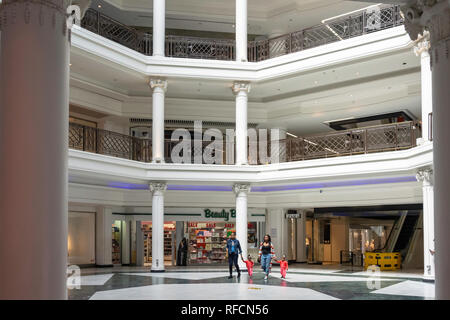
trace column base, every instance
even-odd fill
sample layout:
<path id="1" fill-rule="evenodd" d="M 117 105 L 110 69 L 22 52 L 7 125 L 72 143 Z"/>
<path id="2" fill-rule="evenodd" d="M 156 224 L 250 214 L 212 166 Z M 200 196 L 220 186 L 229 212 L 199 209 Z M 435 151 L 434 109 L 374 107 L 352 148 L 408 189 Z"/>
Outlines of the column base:
<path id="1" fill-rule="evenodd" d="M 435 277 L 427 275 L 424 275 L 422 279 L 423 282 L 434 283 L 435 281 Z"/>
<path id="2" fill-rule="evenodd" d="M 165 161 L 160 159 L 155 159 L 157 160 L 152 160 L 151 164 L 152 163 L 159 163 L 157 164 L 161 163 L 165 163 Z"/>
<path id="3" fill-rule="evenodd" d="M 152 268 L 151 272 L 154 273 L 163 273 L 166 271 L 164 269 L 160 270 L 153 270 Z"/>

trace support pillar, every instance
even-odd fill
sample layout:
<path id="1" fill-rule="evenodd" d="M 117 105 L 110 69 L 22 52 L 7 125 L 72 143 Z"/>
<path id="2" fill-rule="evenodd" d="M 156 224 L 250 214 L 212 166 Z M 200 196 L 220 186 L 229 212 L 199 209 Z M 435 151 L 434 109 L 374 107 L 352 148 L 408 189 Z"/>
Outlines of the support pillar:
<path id="1" fill-rule="evenodd" d="M 242 252 L 242 256 L 247 260 L 248 250 L 248 211 L 247 213 L 248 205 L 248 193 L 250 190 L 250 186 L 246 184 L 234 184 L 234 191 L 236 195 L 236 237 L 239 241 L 241 246 Z M 246 265 L 239 258 L 239 266 L 245 269 Z"/>
<path id="2" fill-rule="evenodd" d="M 416 177 L 419 182 L 422 182 L 423 198 L 423 219 L 424 263 L 424 274 L 423 279 L 427 281 L 435 281 L 435 267 L 434 254 L 435 246 L 434 239 L 435 241 L 434 228 L 434 206 L 432 176 L 433 174 L 431 169 L 420 169 L 417 174 Z"/>
<path id="3" fill-rule="evenodd" d="M 165 133 L 164 122 L 165 94 L 167 88 L 168 80 L 158 79 L 150 79 L 150 86 L 153 91 L 152 98 L 152 163 L 165 163 L 164 150 Z"/>
<path id="4" fill-rule="evenodd" d="M 153 0 L 153 56 L 157 56 L 164 57 L 165 55 L 165 0 Z"/>
<path id="5" fill-rule="evenodd" d="M 301 209 L 299 218 L 297 218 L 297 260 L 295 261 L 305 263 L 307 262 L 306 251 L 306 211 L 302 210 Z"/>
<path id="6" fill-rule="evenodd" d="M 136 266 L 144 266 L 144 235 L 142 229 L 142 221 L 136 221 Z"/>
<path id="7" fill-rule="evenodd" d="M 232 89 L 236 97 L 236 159 L 235 164 L 240 165 L 244 165 L 248 164 L 248 140 L 247 136 L 248 122 L 248 94 L 250 90 L 250 84 L 247 82 L 234 82 Z"/>
<path id="8" fill-rule="evenodd" d="M 156 182 L 150 184 L 150 190 L 152 193 L 152 263 L 151 272 L 165 272 L 164 263 L 164 193 L 167 187 L 165 183 Z"/>
<path id="9" fill-rule="evenodd" d="M 286 254 L 287 256 L 287 251 L 288 239 L 286 232 L 287 228 L 287 221 L 285 218 L 285 210 L 281 208 L 272 208 L 268 210 L 266 216 L 266 234 L 270 234 L 275 251 L 276 258 L 281 258 L 282 254 Z M 263 241 L 263 239 L 260 240 Z"/>
<path id="10" fill-rule="evenodd" d="M 248 21 L 247 14 L 247 9 L 248 7 L 247 0 L 236 0 L 236 20 L 235 24 L 236 36 L 236 61 L 241 62 L 248 62 L 248 53 L 247 30 Z"/>
<path id="11" fill-rule="evenodd" d="M 112 260 L 112 209 L 107 207 L 97 207 L 96 216 L 96 265 L 100 267 L 113 267 Z"/>
<path id="12" fill-rule="evenodd" d="M 409 1 L 407 5 L 402 8 L 405 18 L 405 28 L 414 42 L 425 28 L 430 32 L 430 55 L 432 74 L 433 128 L 434 195 L 435 243 L 435 290 L 437 299 L 450 299 L 450 251 L 448 247 L 450 240 L 450 233 L 448 229 L 450 222 L 450 215 L 448 211 L 450 207 L 450 198 L 447 193 L 450 188 L 450 150 L 448 146 L 448 138 L 450 134 L 450 128 L 448 124 L 450 120 L 450 91 L 448 87 L 450 82 L 450 63 L 449 59 L 450 35 L 450 1 Z"/>
<path id="13" fill-rule="evenodd" d="M 432 75 L 430 63 L 430 53 L 429 55 L 430 41 L 429 43 L 430 36 L 428 31 L 424 31 L 423 35 L 419 36 L 417 43 L 414 49 L 415 54 L 420 57 L 421 63 L 421 102 L 422 130 L 422 143 L 431 140 L 430 132 L 429 115 L 432 111 Z"/>
<path id="14" fill-rule="evenodd" d="M 0 10 L 1 39 L 0 100 L 0 223 L 2 230 L 0 234 L 0 299 L 66 299 L 68 218 L 68 141 L 69 53 L 70 41 L 67 26 L 66 9 L 70 0 L 23 1 L 3 0 Z"/>

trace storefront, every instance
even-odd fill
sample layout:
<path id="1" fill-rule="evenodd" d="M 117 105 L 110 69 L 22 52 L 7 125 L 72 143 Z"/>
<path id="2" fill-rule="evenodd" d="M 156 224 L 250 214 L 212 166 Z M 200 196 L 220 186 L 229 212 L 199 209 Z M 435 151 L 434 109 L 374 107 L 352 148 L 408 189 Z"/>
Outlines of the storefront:
<path id="1" fill-rule="evenodd" d="M 166 208 L 164 228 L 164 243 L 165 265 L 176 265 L 179 247 L 184 237 L 187 243 L 186 261 L 188 265 L 207 264 L 222 264 L 226 263 L 225 242 L 232 232 L 236 231 L 235 221 L 236 215 L 235 208 Z M 135 244 L 131 246 L 136 248 L 136 265 L 151 266 L 152 235 L 151 226 L 151 214 L 139 213 L 136 212 L 128 218 L 135 220 L 139 229 L 136 233 Z M 259 236 L 259 232 L 264 232 L 265 228 L 265 210 L 255 209 L 249 210 L 248 225 L 248 236 L 247 240 L 249 253 L 256 255 L 258 249 L 256 244 Z"/>
<path id="2" fill-rule="evenodd" d="M 176 246 L 175 242 L 176 240 L 175 236 L 176 226 L 176 222 L 172 221 L 164 222 L 164 265 L 175 265 L 175 255 L 176 251 L 175 246 Z M 144 266 L 151 266 L 152 258 L 152 222 L 144 221 L 140 223 L 143 237 L 144 259 Z"/>

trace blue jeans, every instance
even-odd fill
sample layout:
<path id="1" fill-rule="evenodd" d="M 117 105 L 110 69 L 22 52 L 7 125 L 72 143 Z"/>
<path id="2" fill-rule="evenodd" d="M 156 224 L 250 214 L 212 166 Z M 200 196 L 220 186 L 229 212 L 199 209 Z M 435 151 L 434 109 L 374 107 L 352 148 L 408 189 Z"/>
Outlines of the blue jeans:
<path id="1" fill-rule="evenodd" d="M 261 266 L 264 271 L 266 275 L 268 275 L 270 271 L 270 266 L 272 255 L 270 254 L 262 254 L 261 257 Z"/>

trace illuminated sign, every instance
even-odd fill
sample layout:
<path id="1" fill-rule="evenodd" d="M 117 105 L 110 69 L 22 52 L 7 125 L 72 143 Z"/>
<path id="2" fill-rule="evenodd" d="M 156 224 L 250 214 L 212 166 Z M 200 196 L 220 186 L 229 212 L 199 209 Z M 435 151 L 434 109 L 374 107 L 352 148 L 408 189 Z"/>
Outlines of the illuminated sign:
<path id="1" fill-rule="evenodd" d="M 204 209 L 204 217 L 207 218 L 220 219 L 224 219 L 224 221 L 229 221 L 231 217 L 232 218 L 235 218 L 236 216 L 236 211 L 235 209 L 231 209 L 228 211 L 224 209 L 223 209 L 220 211 L 213 211 L 210 209 Z"/>

